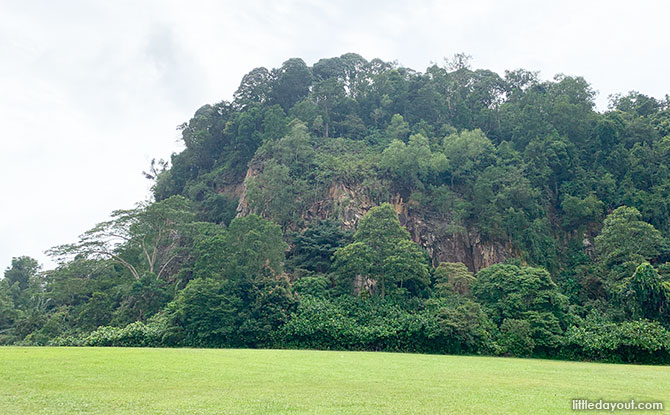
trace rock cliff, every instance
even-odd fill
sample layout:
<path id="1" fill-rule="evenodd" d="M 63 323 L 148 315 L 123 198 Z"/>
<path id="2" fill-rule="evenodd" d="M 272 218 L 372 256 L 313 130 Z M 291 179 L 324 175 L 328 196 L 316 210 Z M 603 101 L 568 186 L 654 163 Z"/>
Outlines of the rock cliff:
<path id="1" fill-rule="evenodd" d="M 401 222 L 409 232 L 412 239 L 427 250 L 435 266 L 441 262 L 462 262 L 473 272 L 518 255 L 509 244 L 484 240 L 476 229 L 460 228 L 456 231 L 449 218 L 424 209 L 420 209 L 404 200 L 399 194 L 393 194 L 387 201 L 394 206 Z M 339 219 L 347 229 L 355 229 L 359 220 L 373 207 L 378 205 L 360 185 L 349 185 L 335 182 L 328 188 L 323 197 L 303 212 L 302 217 L 307 223 L 320 219 Z M 251 213 L 246 198 L 246 189 L 243 185 L 234 188 L 239 201 L 237 216 L 244 216 Z M 245 180 L 259 173 L 262 169 L 262 165 L 252 162 L 247 172 Z"/>

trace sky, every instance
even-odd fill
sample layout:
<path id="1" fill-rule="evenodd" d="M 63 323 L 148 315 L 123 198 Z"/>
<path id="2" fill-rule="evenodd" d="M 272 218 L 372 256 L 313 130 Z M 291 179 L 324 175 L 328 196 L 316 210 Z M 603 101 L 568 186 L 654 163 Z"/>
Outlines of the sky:
<path id="1" fill-rule="evenodd" d="M 129 208 L 150 196 L 150 182 L 142 176 L 153 158 L 166 158 L 183 148 L 176 126 L 188 120 L 201 105 L 231 99 L 243 75 L 259 65 L 272 69 L 291 57 L 302 57 L 309 66 L 322 58 L 354 52 L 368 59 L 379 58 L 421 71 L 461 51 L 472 56 L 472 67 L 494 70 L 502 75 L 505 69 L 538 70 L 542 79 L 551 79 L 558 73 L 583 76 L 598 92 L 597 109 L 606 110 L 609 95 L 633 90 L 662 99 L 670 90 L 670 27 L 667 23 L 670 5 L 666 0 L 610 1 L 563 0 L 559 2 L 480 0 L 456 1 L 313 1 L 303 0 L 243 1 L 59 0 L 1 0 L 0 13 L 0 271 L 10 265 L 12 257 L 29 254 L 49 268 L 55 266 L 43 252 L 52 246 L 76 241 L 78 235 L 105 219 L 114 209 Z"/>

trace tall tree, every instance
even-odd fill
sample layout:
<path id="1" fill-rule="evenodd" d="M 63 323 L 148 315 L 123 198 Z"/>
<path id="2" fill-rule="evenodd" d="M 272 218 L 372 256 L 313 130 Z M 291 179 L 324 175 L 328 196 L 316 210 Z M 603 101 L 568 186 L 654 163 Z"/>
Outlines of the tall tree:
<path id="1" fill-rule="evenodd" d="M 276 79 L 271 90 L 270 94 L 273 103 L 279 104 L 285 111 L 289 111 L 295 104 L 308 95 L 310 87 L 312 83 L 312 73 L 303 60 L 299 58 L 293 58 L 284 62 L 281 67 L 273 72 L 273 75 Z"/>
<path id="2" fill-rule="evenodd" d="M 650 263 L 643 263 L 637 267 L 634 274 L 623 282 L 621 293 L 621 298 L 625 308 L 630 318 L 635 319 L 642 319 L 657 320 L 663 323 L 670 323 L 670 286 L 664 283 L 656 270 Z"/>
<path id="3" fill-rule="evenodd" d="M 458 262 L 459 263 L 442 262 L 435 270 L 435 289 L 438 295 L 447 295 L 452 293 L 456 293 L 462 296 L 469 296 L 470 292 L 470 287 L 475 280 L 474 275 L 467 268 L 465 264 Z"/>
<path id="4" fill-rule="evenodd" d="M 31 278 L 37 275 L 41 267 L 35 259 L 27 256 L 18 257 L 12 258 L 11 266 L 6 269 L 4 273 L 4 280 L 11 286 L 15 286 L 19 290 L 24 290 L 28 288 Z"/>
<path id="5" fill-rule="evenodd" d="M 626 276 L 611 271 L 611 267 L 627 263 L 632 264 L 652 260 L 658 256 L 663 242 L 663 238 L 659 231 L 649 224 L 642 220 L 640 212 L 634 207 L 621 206 L 608 215 L 605 219 L 601 233 L 595 239 L 595 244 L 601 263 L 608 274 L 613 279 L 618 280 Z M 627 267 L 625 272 L 629 275 L 633 272 Z"/>
<path id="6" fill-rule="evenodd" d="M 547 271 L 541 268 L 527 267 L 520 267 L 513 265 L 497 264 L 477 272 L 476 280 L 472 286 L 472 291 L 476 299 L 484 306 L 492 320 L 500 326 L 507 319 L 516 319 L 528 321 L 536 345 L 550 349 L 559 346 L 559 337 L 570 322 L 567 298 L 559 292 L 558 288 Z"/>
<path id="7" fill-rule="evenodd" d="M 182 244 L 188 233 L 188 225 L 194 218 L 189 200 L 181 196 L 173 196 L 165 200 L 151 204 L 141 204 L 135 209 L 113 211 L 112 220 L 100 223 L 82 235 L 77 243 L 59 246 L 49 250 L 49 254 L 62 261 L 74 257 L 93 259 L 108 260 L 119 263 L 129 271 L 136 280 L 140 280 L 145 272 L 154 274 L 159 278 L 171 278 L 170 273 L 186 253 Z"/>
<path id="8" fill-rule="evenodd" d="M 429 285 L 428 259 L 421 248 L 410 240 L 409 233 L 402 226 L 392 205 L 386 203 L 371 209 L 360 221 L 352 243 L 335 251 L 335 267 L 337 271 L 348 279 L 350 283 L 357 279 L 362 280 L 358 284 L 362 286 L 373 287 L 372 291 L 377 292 L 383 297 L 389 292 L 397 288 L 407 288 L 415 294 Z"/>
<path id="9" fill-rule="evenodd" d="M 254 69 L 244 76 L 238 88 L 234 94 L 234 101 L 235 105 L 241 108 L 255 104 L 262 104 L 267 102 L 272 86 L 272 75 L 265 67 L 260 67 Z"/>

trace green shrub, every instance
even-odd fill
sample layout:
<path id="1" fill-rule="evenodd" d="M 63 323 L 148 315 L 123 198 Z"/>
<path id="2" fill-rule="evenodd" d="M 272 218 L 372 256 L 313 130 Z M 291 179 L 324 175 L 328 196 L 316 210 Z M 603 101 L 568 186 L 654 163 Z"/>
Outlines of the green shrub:
<path id="1" fill-rule="evenodd" d="M 619 323 L 601 323 L 591 320 L 579 327 L 575 326 L 569 328 L 565 333 L 563 356 L 569 358 L 596 360 L 612 362 L 659 364 L 670 364 L 670 332 L 657 322 L 652 322 L 647 320 L 627 321 Z"/>
<path id="2" fill-rule="evenodd" d="M 308 295 L 319 298 L 323 298 L 327 296 L 327 291 L 331 281 L 326 276 L 306 276 L 300 278 L 293 282 L 293 287 L 297 293 L 304 296 Z"/>
<path id="3" fill-rule="evenodd" d="M 498 342 L 501 348 L 501 353 L 509 355 L 523 357 L 531 355 L 535 346 L 535 343 L 532 337 L 531 325 L 528 321 L 515 319 L 505 319 L 500 328 L 501 333 Z"/>

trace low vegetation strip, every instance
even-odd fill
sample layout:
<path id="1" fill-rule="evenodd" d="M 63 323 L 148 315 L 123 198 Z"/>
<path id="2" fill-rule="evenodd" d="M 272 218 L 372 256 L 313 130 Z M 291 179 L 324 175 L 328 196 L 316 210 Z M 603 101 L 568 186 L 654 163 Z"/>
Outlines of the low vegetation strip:
<path id="1" fill-rule="evenodd" d="M 532 359 L 330 351 L 102 348 L 1 347 L 0 352 L 0 414 L 67 414 L 76 413 L 99 414 L 296 414 L 300 413 L 329 414 L 423 413 L 468 414 L 572 414 L 572 399 L 581 399 L 617 401 L 669 402 L 670 368 L 659 366 L 617 365 Z"/>

